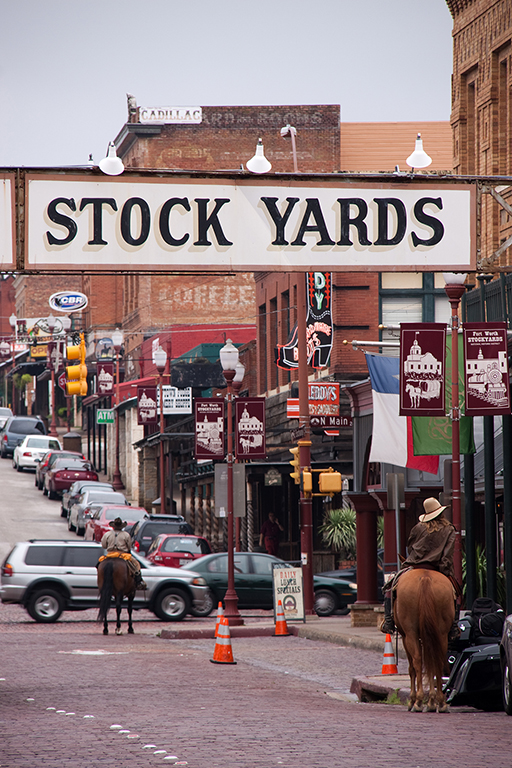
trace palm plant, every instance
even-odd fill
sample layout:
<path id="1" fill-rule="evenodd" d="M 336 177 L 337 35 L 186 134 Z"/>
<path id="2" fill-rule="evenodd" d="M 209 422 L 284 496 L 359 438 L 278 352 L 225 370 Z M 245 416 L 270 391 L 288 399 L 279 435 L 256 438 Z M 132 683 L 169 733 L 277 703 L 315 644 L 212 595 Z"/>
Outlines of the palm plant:
<path id="1" fill-rule="evenodd" d="M 336 551 L 341 553 L 345 559 L 351 560 L 356 559 L 356 513 L 354 509 L 348 505 L 344 507 L 327 511 L 324 517 L 324 521 L 319 530 L 325 543 Z M 377 520 L 377 547 L 383 548 L 384 532 L 383 517 L 381 514 Z"/>

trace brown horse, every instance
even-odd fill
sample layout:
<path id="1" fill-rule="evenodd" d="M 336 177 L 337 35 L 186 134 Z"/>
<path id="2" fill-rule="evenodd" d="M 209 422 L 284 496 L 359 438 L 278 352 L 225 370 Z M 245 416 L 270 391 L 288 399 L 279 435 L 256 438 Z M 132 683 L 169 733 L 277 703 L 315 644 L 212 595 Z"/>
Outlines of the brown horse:
<path id="1" fill-rule="evenodd" d="M 429 693 L 427 705 L 427 712 L 448 712 L 448 707 L 442 688 L 442 676 L 446 662 L 448 641 L 448 635 L 454 619 L 454 598 L 453 587 L 449 579 L 438 571 L 416 568 L 404 573 L 398 581 L 394 606 L 395 624 L 402 637 L 408 660 L 411 689 L 409 711 L 423 712 L 424 694 L 422 674 L 424 668 L 429 684 Z"/>
<path id="2" fill-rule="evenodd" d="M 107 557 L 98 564 L 98 587 L 100 594 L 98 621 L 103 621 L 103 634 L 108 635 L 108 612 L 111 605 L 112 596 L 114 596 L 117 616 L 116 629 L 116 635 L 122 634 L 120 618 L 123 598 L 128 597 L 128 633 L 133 635 L 132 614 L 133 602 L 136 590 L 134 578 L 125 560 L 119 557 Z"/>

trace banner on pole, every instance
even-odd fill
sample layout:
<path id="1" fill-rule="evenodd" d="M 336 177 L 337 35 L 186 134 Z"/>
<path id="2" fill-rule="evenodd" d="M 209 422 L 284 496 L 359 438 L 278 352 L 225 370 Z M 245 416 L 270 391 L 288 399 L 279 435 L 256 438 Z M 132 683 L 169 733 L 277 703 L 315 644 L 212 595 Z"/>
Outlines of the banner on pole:
<path id="1" fill-rule="evenodd" d="M 508 367 L 507 326 L 505 322 L 464 323 L 463 327 L 464 349 L 465 403 L 465 416 L 497 415 L 510 414 L 511 410 Z"/>
<path id="2" fill-rule="evenodd" d="M 209 459 L 210 461 L 216 459 L 224 459 L 224 401 L 212 398 L 195 398 L 195 460 Z"/>
<path id="3" fill-rule="evenodd" d="M 98 361 L 97 369 L 98 369 L 97 379 L 98 391 L 101 395 L 113 394 L 114 390 L 114 364 L 110 362 L 102 362 Z"/>
<path id="4" fill-rule="evenodd" d="M 400 331 L 400 416 L 445 416 L 445 363 L 446 325 L 439 323 L 401 323 Z"/>
<path id="5" fill-rule="evenodd" d="M 156 386 L 153 385 L 149 386 L 137 386 L 137 417 L 139 425 L 152 424 L 158 423 L 158 419 L 156 409 L 156 394 L 157 390 Z"/>
<path id="6" fill-rule="evenodd" d="M 265 428 L 265 397 L 253 397 L 251 398 L 239 398 L 235 400 L 235 459 L 266 459 Z"/>

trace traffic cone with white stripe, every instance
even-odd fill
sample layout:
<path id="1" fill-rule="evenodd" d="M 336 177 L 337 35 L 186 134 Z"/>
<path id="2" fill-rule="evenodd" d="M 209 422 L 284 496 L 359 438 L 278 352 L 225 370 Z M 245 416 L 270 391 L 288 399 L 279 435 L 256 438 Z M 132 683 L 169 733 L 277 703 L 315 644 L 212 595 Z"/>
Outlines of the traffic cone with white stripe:
<path id="1" fill-rule="evenodd" d="M 383 657 L 382 674 L 398 674 L 397 666 L 392 644 L 391 635 L 386 633 L 385 643 L 385 647 Z"/>
<path id="2" fill-rule="evenodd" d="M 287 636 L 290 634 L 288 630 L 286 621 L 284 615 L 284 611 L 281 600 L 279 600 L 276 614 L 276 618 L 275 631 L 274 636 Z"/>
<path id="3" fill-rule="evenodd" d="M 213 663 L 224 664 L 234 664 L 238 663 L 233 658 L 228 619 L 223 616 L 221 619 L 216 640 L 213 658 L 209 660 Z"/>
<path id="4" fill-rule="evenodd" d="M 216 624 L 214 638 L 218 637 L 218 632 L 221 620 L 224 615 L 224 611 L 223 608 L 221 600 L 220 602 L 219 600 L 218 605 Z"/>

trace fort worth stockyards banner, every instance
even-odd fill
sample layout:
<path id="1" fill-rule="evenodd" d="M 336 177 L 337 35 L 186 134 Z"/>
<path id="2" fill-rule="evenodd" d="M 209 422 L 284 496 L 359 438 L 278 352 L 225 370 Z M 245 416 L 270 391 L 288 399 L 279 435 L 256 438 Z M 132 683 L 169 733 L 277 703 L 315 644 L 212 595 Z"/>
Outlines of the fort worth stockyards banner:
<path id="1" fill-rule="evenodd" d="M 470 416 L 511 414 L 508 364 L 507 337 L 507 326 L 505 322 L 488 323 L 463 323 L 465 380 L 465 415 Z"/>
<path id="2" fill-rule="evenodd" d="M 195 398 L 195 456 L 196 460 L 201 460 L 205 459 L 214 460 L 224 459 L 225 454 L 224 445 L 224 402 L 213 398 Z"/>
<path id="3" fill-rule="evenodd" d="M 106 177 L 96 171 L 51 173 L 24 170 L 25 198 L 24 265 L 26 269 L 80 271 L 122 270 L 231 271 L 389 271 L 471 271 L 476 265 L 476 187 L 467 182 L 422 178 L 375 182 L 339 174 L 290 181 L 271 175 L 256 179 L 250 174 L 232 175 L 125 171 L 120 177 Z"/>
<path id="4" fill-rule="evenodd" d="M 446 325 L 439 323 L 401 323 L 400 331 L 400 416 L 445 416 L 445 363 Z"/>

